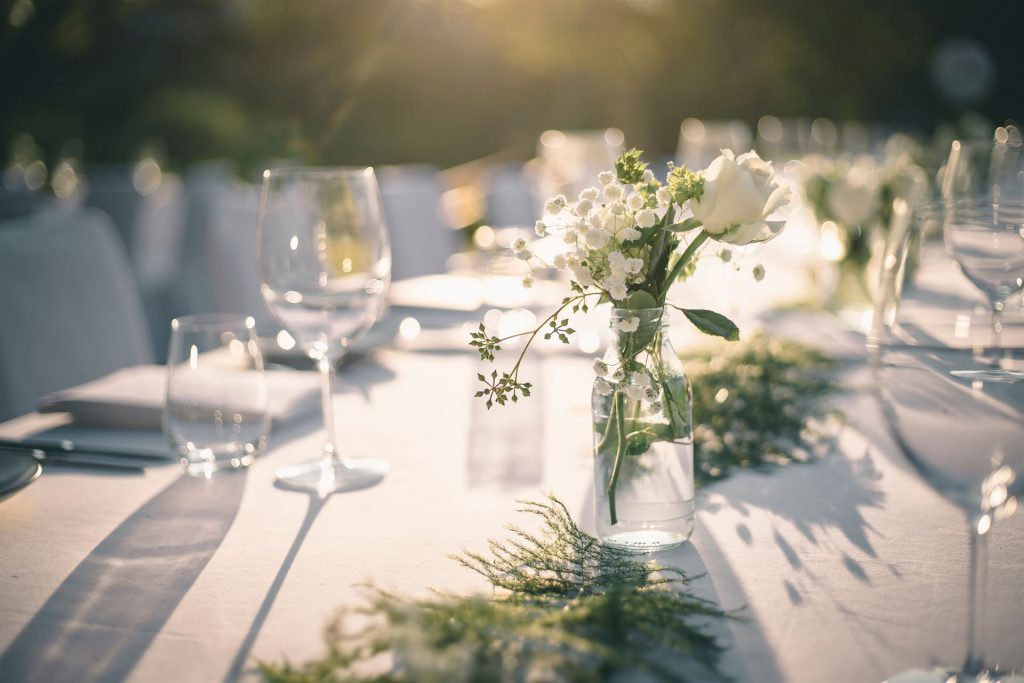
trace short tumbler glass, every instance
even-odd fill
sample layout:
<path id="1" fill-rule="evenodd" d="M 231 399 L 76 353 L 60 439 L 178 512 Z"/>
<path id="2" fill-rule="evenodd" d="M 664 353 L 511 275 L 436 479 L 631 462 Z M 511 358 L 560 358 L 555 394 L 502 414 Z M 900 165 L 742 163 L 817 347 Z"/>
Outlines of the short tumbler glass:
<path id="1" fill-rule="evenodd" d="M 168 370 L 167 392 L 163 420 L 164 432 L 173 447 L 177 449 L 189 475 L 210 478 L 215 471 L 248 467 L 265 445 L 269 427 L 267 390 L 262 358 L 256 340 L 254 319 L 228 314 L 209 314 L 180 317 L 172 321 L 172 331 L 167 362 Z"/>

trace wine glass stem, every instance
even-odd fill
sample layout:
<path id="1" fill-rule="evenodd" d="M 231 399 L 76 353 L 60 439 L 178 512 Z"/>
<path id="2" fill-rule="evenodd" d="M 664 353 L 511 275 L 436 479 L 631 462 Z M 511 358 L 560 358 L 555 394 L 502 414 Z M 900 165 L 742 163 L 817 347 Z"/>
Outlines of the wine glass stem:
<path id="1" fill-rule="evenodd" d="M 979 518 L 973 516 L 969 521 L 970 555 L 970 583 L 969 588 L 967 652 L 963 667 L 963 672 L 972 675 L 976 674 L 984 669 L 984 641 L 985 611 L 987 580 L 987 533 L 979 533 Z"/>
<path id="2" fill-rule="evenodd" d="M 998 351 L 1001 346 L 1001 335 L 1003 324 L 1004 302 L 997 302 L 992 305 L 992 325 L 993 335 L 992 340 L 993 348 Z"/>
<path id="3" fill-rule="evenodd" d="M 317 365 L 321 379 L 321 398 L 325 439 L 323 448 L 325 464 L 340 465 L 341 463 L 337 451 L 335 436 L 335 424 L 332 403 L 333 388 L 335 373 L 334 365 L 327 356 L 323 356 L 317 360 Z"/>

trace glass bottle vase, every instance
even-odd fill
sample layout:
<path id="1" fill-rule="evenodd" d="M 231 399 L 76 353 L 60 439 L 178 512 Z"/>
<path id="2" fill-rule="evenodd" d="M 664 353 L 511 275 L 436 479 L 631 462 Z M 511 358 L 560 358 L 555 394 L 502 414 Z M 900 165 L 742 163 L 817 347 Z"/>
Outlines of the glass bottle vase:
<path id="1" fill-rule="evenodd" d="M 693 528 L 694 506 L 694 480 L 692 410 L 692 389 L 667 334 L 668 320 L 664 308 L 634 310 L 613 308 L 611 323 L 613 339 L 597 374 L 592 395 L 595 458 L 594 463 L 596 529 L 603 544 L 639 552 L 652 552 L 680 545 L 690 537 Z"/>

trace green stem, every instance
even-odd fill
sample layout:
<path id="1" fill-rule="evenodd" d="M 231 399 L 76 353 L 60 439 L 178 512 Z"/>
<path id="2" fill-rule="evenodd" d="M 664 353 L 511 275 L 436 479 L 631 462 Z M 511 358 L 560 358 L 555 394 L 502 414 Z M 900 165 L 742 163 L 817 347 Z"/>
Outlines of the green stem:
<path id="1" fill-rule="evenodd" d="M 711 236 L 703 229 L 690 243 L 679 259 L 669 273 L 665 281 L 665 287 L 662 293 L 661 300 L 661 304 L 664 305 L 665 299 L 671 286 L 687 263 L 690 261 L 695 253 Z"/>
<path id="2" fill-rule="evenodd" d="M 616 506 L 616 488 L 620 473 L 625 449 L 625 441 L 624 396 L 621 391 L 617 391 L 615 396 L 617 440 L 615 460 L 613 465 L 612 472 L 607 489 L 610 518 L 610 522 L 613 526 L 618 524 Z"/>

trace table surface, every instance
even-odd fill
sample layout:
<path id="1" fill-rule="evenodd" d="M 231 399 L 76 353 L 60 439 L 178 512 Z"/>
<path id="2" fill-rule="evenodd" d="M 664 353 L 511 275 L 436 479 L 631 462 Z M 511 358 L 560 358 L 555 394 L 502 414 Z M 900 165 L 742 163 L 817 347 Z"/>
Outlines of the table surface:
<path id="1" fill-rule="evenodd" d="M 589 408 L 590 360 L 581 354 L 539 353 L 528 367 L 537 395 L 513 408 L 488 412 L 473 394 L 478 363 L 472 354 L 454 348 L 386 349 L 343 369 L 333 405 L 344 452 L 389 459 L 394 469 L 379 486 L 320 499 L 274 487 L 274 470 L 312 458 L 319 452 L 320 420 L 313 415 L 275 431 L 268 451 L 247 471 L 194 480 L 172 465 L 134 476 L 55 468 L 0 505 L 0 681 L 206 681 L 256 678 L 255 660 L 304 659 L 320 654 L 322 627 L 340 606 L 357 604 L 367 582 L 401 593 L 423 595 L 427 590 L 487 591 L 482 580 L 447 557 L 464 549 L 480 549 L 515 517 L 516 499 L 553 491 L 587 527 L 593 514 Z M 744 617 L 713 626 L 725 648 L 721 669 L 738 681 L 876 681 L 913 666 L 960 662 L 965 649 L 968 536 L 962 512 L 928 487 L 898 455 L 867 388 L 868 373 L 848 339 L 845 392 L 838 402 L 849 422 L 837 429 L 835 448 L 819 460 L 761 473 L 744 471 L 698 492 L 696 530 L 691 542 L 658 558 L 700 576 L 693 588 Z M 1024 668 L 1024 522 L 1019 515 L 996 525 L 991 534 L 987 633 L 989 661 Z M 0 437 L 24 437 L 49 427 L 61 417 L 35 414 L 0 425 Z M 796 325 L 825 330 L 813 316 Z"/>

